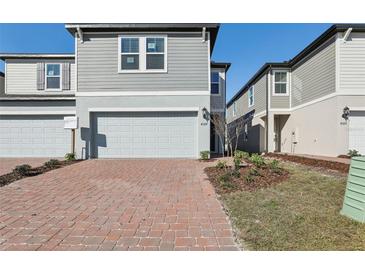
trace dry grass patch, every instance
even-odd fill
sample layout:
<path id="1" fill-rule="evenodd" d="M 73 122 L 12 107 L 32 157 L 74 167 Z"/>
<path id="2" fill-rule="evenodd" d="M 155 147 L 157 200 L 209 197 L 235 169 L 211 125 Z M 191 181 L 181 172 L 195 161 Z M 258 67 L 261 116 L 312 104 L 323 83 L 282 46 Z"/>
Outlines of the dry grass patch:
<path id="1" fill-rule="evenodd" d="M 253 191 L 240 191 L 228 194 L 222 194 L 222 199 L 238 232 L 238 237 L 244 242 L 246 249 L 259 250 L 365 250 L 365 224 L 358 223 L 340 215 L 346 184 L 346 177 L 342 175 L 328 175 L 311 170 L 310 167 L 287 163 L 283 165 L 290 172 L 290 176 L 282 183 Z"/>

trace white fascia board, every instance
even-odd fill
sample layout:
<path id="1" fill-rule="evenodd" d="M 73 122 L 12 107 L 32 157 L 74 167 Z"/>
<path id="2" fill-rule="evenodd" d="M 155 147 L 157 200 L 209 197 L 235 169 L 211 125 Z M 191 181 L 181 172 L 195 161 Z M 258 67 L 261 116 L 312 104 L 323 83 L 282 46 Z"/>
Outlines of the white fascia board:
<path id="1" fill-rule="evenodd" d="M 112 108 L 106 107 L 104 108 L 89 108 L 88 111 L 91 112 L 195 112 L 199 111 L 199 107 L 176 107 L 156 108 L 137 108 L 139 107 L 133 108 Z"/>
<path id="2" fill-rule="evenodd" d="M 210 92 L 208 91 L 140 91 L 126 92 L 122 91 L 118 92 L 77 92 L 76 96 L 79 97 L 90 97 L 111 96 L 117 96 L 115 97 L 122 96 L 191 96 L 206 95 L 210 96 Z"/>
<path id="3" fill-rule="evenodd" d="M 25 110 L 21 111 L 15 110 L 0 110 L 0 115 L 76 115 L 76 110 L 58 110 L 60 111 L 54 110 L 56 111 L 51 110 L 47 111 L 47 110 L 36 111 L 30 110 Z"/>

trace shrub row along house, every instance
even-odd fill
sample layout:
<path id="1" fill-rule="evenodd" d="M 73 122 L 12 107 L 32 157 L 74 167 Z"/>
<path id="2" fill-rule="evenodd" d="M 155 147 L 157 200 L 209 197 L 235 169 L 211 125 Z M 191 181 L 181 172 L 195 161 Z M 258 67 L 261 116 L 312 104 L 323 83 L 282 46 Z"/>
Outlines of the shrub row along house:
<path id="1" fill-rule="evenodd" d="M 5 62 L 5 75 L 0 74 L 0 157 L 61 157 L 71 150 L 71 132 L 64 129 L 64 117 L 75 115 L 78 119 L 78 127 L 76 131 L 76 153 L 79 158 L 99 157 L 104 158 L 181 157 L 198 158 L 201 151 L 221 152 L 219 140 L 209 121 L 210 115 L 218 115 L 223 118 L 225 114 L 225 76 L 230 64 L 212 62 L 211 57 L 219 28 L 219 24 L 66 24 L 66 28 L 75 39 L 75 54 L 0 54 L 0 58 Z"/>
<path id="2" fill-rule="evenodd" d="M 334 156 L 345 154 L 351 149 L 355 149 L 365 155 L 365 25 L 355 24 L 338 24 L 331 27 L 290 61 L 279 63 L 266 63 L 237 93 L 227 104 L 227 119 L 229 130 L 234 130 L 241 133 L 238 140 L 238 149 L 254 152 L 278 152 Z"/>

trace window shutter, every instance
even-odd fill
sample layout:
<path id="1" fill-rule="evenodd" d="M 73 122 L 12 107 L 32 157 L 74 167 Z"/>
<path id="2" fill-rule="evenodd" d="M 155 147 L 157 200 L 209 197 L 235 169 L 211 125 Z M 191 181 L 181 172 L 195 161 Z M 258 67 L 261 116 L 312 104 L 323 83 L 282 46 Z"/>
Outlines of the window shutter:
<path id="1" fill-rule="evenodd" d="M 45 63 L 37 63 L 37 90 L 44 90 L 45 88 Z"/>
<path id="2" fill-rule="evenodd" d="M 70 63 L 66 62 L 62 64 L 62 90 L 70 90 Z"/>

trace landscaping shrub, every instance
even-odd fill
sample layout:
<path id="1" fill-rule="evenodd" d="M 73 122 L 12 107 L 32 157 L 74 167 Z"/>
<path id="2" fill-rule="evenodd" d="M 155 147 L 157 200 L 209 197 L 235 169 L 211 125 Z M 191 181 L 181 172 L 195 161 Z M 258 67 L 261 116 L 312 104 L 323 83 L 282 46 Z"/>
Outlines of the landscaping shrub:
<path id="1" fill-rule="evenodd" d="M 252 182 L 253 184 L 254 178 L 252 175 L 248 174 L 247 173 L 244 177 L 244 178 L 246 182 L 246 183 L 251 184 Z"/>
<path id="2" fill-rule="evenodd" d="M 254 168 L 251 168 L 249 171 L 249 175 L 256 176 L 261 176 L 261 174 L 258 169 Z"/>
<path id="3" fill-rule="evenodd" d="M 347 155 L 351 157 L 360 156 L 362 155 L 356 150 L 354 148 L 353 150 L 349 150 L 348 154 Z"/>
<path id="4" fill-rule="evenodd" d="M 251 158 L 250 157 L 249 153 L 244 151 L 236 150 L 234 154 L 234 156 L 242 160 L 247 159 Z"/>
<path id="5" fill-rule="evenodd" d="M 201 150 L 200 155 L 201 160 L 208 160 L 210 156 L 210 151 L 202 151 Z"/>
<path id="6" fill-rule="evenodd" d="M 264 166 L 265 164 L 264 158 L 261 156 L 257 154 L 252 154 L 251 158 L 250 156 L 250 160 L 256 167 L 260 168 Z"/>
<path id="7" fill-rule="evenodd" d="M 272 171 L 276 173 L 281 174 L 281 170 L 279 166 L 279 161 L 275 159 L 270 162 L 269 163 L 269 167 Z"/>
<path id="8" fill-rule="evenodd" d="M 22 164 L 24 165 L 19 165 L 14 168 L 13 171 L 14 172 L 22 176 L 27 176 L 29 173 L 31 169 L 31 166 L 27 164 Z"/>
<path id="9" fill-rule="evenodd" d="M 67 161 L 71 161 L 76 160 L 76 156 L 75 153 L 67 153 L 65 156 L 65 160 Z"/>
<path id="10" fill-rule="evenodd" d="M 226 169 L 227 167 L 227 162 L 225 161 L 218 161 L 216 165 L 217 168 L 222 169 Z"/>
<path id="11" fill-rule="evenodd" d="M 49 168 L 54 168 L 60 165 L 61 164 L 59 160 L 55 159 L 50 159 L 50 160 L 44 163 L 44 167 L 45 166 Z"/>
<path id="12" fill-rule="evenodd" d="M 227 172 L 225 173 L 219 177 L 219 182 L 227 182 L 231 181 L 231 176 L 230 172 Z"/>

